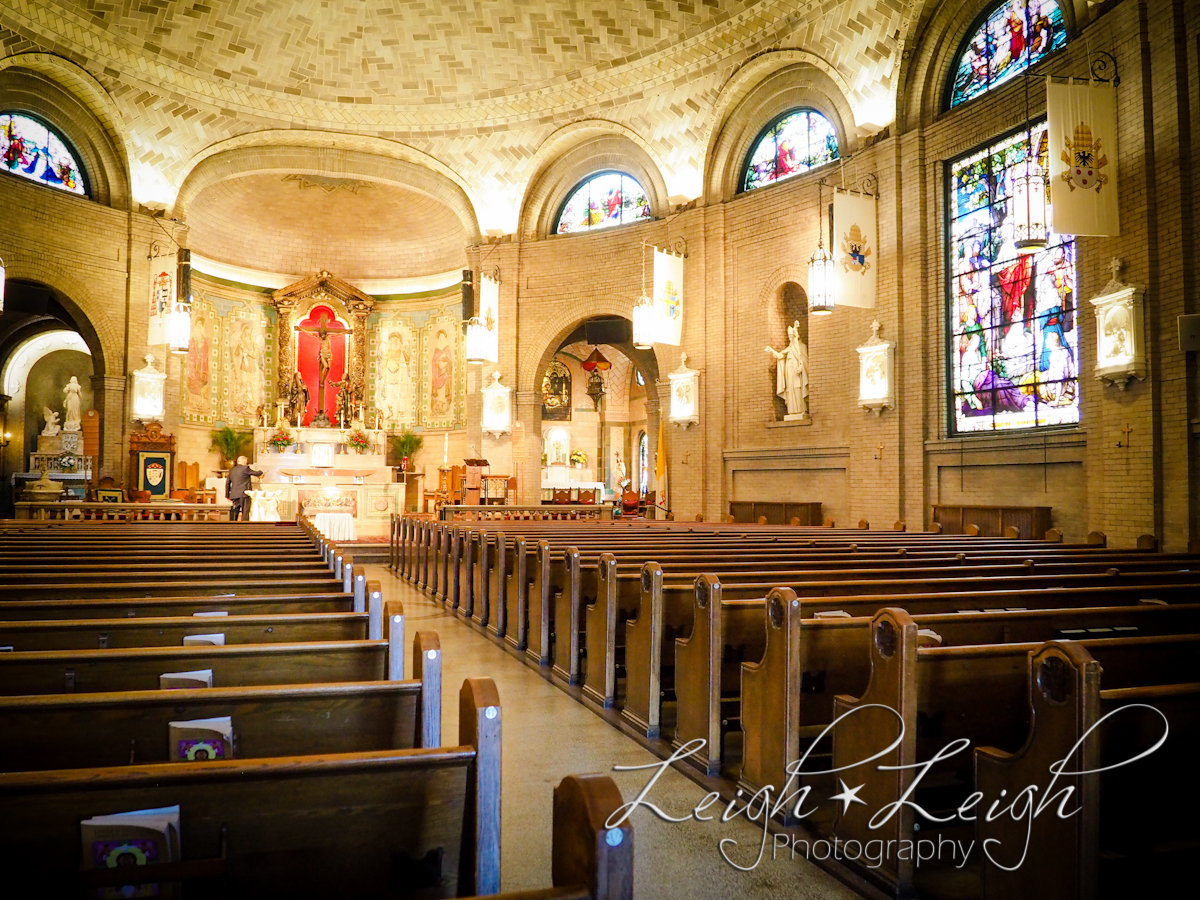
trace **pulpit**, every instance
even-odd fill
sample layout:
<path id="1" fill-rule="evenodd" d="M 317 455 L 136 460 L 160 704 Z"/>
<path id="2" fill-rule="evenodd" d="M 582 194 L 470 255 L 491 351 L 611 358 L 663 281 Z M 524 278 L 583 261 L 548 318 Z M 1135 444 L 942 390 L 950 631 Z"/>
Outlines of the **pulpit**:
<path id="1" fill-rule="evenodd" d="M 146 492 L 151 500 L 169 500 L 173 485 L 173 478 L 175 467 L 175 435 L 162 433 L 162 423 L 153 421 L 146 424 L 143 432 L 130 434 L 130 477 L 128 481 L 131 490 Z"/>

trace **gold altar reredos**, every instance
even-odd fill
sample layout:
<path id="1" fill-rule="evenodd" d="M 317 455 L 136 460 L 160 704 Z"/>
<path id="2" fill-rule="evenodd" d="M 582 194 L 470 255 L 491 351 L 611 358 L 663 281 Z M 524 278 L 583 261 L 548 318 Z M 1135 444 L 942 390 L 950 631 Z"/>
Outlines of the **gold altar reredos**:
<path id="1" fill-rule="evenodd" d="M 358 395 L 362 397 L 366 388 L 367 330 L 366 321 L 375 306 L 374 298 L 326 271 L 322 271 L 273 292 L 270 300 L 278 312 L 279 326 L 275 332 L 278 365 L 275 396 L 283 396 L 297 366 L 296 352 L 298 335 L 294 328 L 295 324 L 304 319 L 313 308 L 319 305 L 328 305 L 347 322 L 352 324 L 352 338 L 347 356 L 347 373 Z"/>

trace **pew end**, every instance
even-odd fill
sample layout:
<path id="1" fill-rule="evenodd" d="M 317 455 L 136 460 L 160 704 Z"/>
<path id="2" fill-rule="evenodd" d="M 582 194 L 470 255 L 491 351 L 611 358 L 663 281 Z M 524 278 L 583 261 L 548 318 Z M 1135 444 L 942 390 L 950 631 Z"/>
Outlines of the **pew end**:
<path id="1" fill-rule="evenodd" d="M 1149 534 L 1139 535 L 1136 544 L 1136 549 L 1146 551 L 1157 552 L 1159 548 L 1159 542 L 1156 536 Z"/>
<path id="2" fill-rule="evenodd" d="M 898 532 L 906 532 L 906 524 L 904 520 L 897 520 L 893 526 L 893 531 Z"/>
<path id="3" fill-rule="evenodd" d="M 1062 543 L 1063 539 L 1063 535 L 1061 529 L 1051 528 L 1045 534 L 1044 540 L 1049 543 Z"/>
<path id="4" fill-rule="evenodd" d="M 475 764 L 468 772 L 466 798 L 466 818 L 475 825 L 464 834 L 463 849 L 460 859 L 459 888 L 464 893 L 497 893 L 500 887 L 501 795 L 501 707 L 495 683 L 490 677 L 472 677 L 465 680 L 460 690 L 459 707 L 459 744 L 476 748 Z"/>
<path id="5" fill-rule="evenodd" d="M 419 631 L 414 635 L 413 648 L 413 678 L 422 682 L 422 701 L 418 713 L 416 746 L 427 748 L 439 748 L 441 741 L 442 654 L 438 633 L 433 631 Z"/>
<path id="6" fill-rule="evenodd" d="M 384 605 L 381 626 L 381 639 L 388 641 L 388 674 L 389 680 L 402 680 L 404 676 L 404 628 L 405 624 L 403 603 L 398 600 L 388 600 Z"/>
<path id="7" fill-rule="evenodd" d="M 1089 545 L 1107 548 L 1107 537 L 1105 533 L 1100 531 L 1092 531 L 1087 534 L 1086 543 Z M 1189 553 L 1195 553 L 1200 552 L 1200 547 L 1195 548 L 1189 547 Z"/>
<path id="8" fill-rule="evenodd" d="M 628 819 L 612 827 L 607 824 L 624 802 L 616 783 L 606 774 L 566 776 L 554 790 L 552 864 L 552 881 L 555 888 L 585 886 L 594 900 L 631 900 L 633 893 L 633 829 Z"/>

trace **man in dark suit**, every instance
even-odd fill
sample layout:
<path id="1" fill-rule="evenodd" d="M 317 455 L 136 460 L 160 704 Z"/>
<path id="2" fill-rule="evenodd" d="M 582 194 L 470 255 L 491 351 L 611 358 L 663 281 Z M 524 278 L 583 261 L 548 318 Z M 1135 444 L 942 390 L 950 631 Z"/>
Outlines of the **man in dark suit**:
<path id="1" fill-rule="evenodd" d="M 244 456 L 239 456 L 234 467 L 229 471 L 226 489 L 226 497 L 232 501 L 230 513 L 230 521 L 236 521 L 240 518 L 245 521 L 249 521 L 249 511 L 251 500 L 245 492 L 251 487 L 251 476 L 262 477 L 263 472 L 251 469 L 248 465 L 248 459 Z"/>

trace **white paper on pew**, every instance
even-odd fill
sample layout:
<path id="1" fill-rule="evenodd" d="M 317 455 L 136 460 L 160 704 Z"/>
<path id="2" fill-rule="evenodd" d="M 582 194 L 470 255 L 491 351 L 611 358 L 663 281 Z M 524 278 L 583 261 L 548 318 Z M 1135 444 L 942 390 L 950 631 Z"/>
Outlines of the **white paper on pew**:
<path id="1" fill-rule="evenodd" d="M 193 617 L 225 617 L 229 615 L 228 611 L 219 610 L 221 611 L 202 611 L 193 613 Z"/>
<path id="2" fill-rule="evenodd" d="M 225 637 L 224 633 L 206 633 L 206 634 L 184 635 L 183 642 L 183 646 L 196 645 L 214 645 L 223 646 L 225 643 Z"/>
<path id="3" fill-rule="evenodd" d="M 182 672 L 164 673 L 160 674 L 160 689 L 187 689 L 212 687 L 213 669 L 205 669 Z"/>
<path id="4" fill-rule="evenodd" d="M 168 748 L 169 758 L 173 761 L 202 761 L 234 757 L 233 723 L 230 716 L 177 721 L 168 722 L 169 741 Z"/>
<path id="5" fill-rule="evenodd" d="M 918 630 L 917 634 L 918 640 L 918 646 L 940 646 L 943 642 L 942 636 L 932 629 L 923 628 Z"/>
<path id="6" fill-rule="evenodd" d="M 819 611 L 814 613 L 814 618 L 853 618 L 848 612 L 840 610 L 834 610 L 832 611 Z"/>
<path id="7" fill-rule="evenodd" d="M 140 854 L 154 856 L 146 862 L 161 863 L 172 862 L 181 859 L 179 838 L 180 818 L 180 806 L 139 810 L 94 817 L 81 822 L 83 857 L 83 867 L 89 869 L 110 867 L 119 863 L 120 858 Z M 166 897 L 174 896 L 168 885 L 159 885 L 159 896 Z M 116 856 L 117 860 L 108 860 L 107 856 Z"/>

